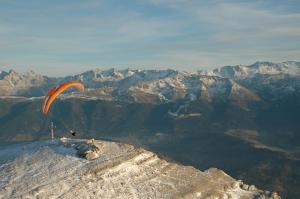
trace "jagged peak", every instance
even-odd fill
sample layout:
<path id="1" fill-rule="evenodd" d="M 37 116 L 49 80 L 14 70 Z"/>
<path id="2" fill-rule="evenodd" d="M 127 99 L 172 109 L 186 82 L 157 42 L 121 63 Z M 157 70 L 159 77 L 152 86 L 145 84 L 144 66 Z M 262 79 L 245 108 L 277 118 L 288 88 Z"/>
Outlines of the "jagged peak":
<path id="1" fill-rule="evenodd" d="M 9 74 L 5 71 L 0 71 L 0 79 L 2 79 Z"/>
<path id="2" fill-rule="evenodd" d="M 10 69 L 8 73 L 10 75 L 19 75 L 19 73 L 13 69 Z"/>

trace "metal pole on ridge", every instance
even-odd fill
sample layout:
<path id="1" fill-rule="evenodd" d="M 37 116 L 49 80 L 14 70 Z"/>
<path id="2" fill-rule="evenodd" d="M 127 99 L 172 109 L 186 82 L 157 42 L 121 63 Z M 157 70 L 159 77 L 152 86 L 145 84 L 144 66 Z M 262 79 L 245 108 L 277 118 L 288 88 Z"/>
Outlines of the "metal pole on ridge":
<path id="1" fill-rule="evenodd" d="M 52 142 L 54 139 L 54 125 L 52 121 L 50 126 L 51 134 Z"/>

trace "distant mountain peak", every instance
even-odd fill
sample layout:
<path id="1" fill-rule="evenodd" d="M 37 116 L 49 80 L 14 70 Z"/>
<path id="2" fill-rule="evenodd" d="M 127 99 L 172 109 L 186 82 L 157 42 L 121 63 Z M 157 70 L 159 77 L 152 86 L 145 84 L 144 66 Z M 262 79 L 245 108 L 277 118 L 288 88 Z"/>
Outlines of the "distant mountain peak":
<path id="1" fill-rule="evenodd" d="M 228 78 L 237 79 L 253 78 L 253 77 L 261 75 L 281 75 L 279 74 L 286 75 L 300 75 L 300 62 L 290 61 L 288 62 L 276 63 L 264 61 L 258 61 L 253 64 L 249 65 L 244 65 L 226 66 L 212 70 L 206 74 L 220 76 Z"/>

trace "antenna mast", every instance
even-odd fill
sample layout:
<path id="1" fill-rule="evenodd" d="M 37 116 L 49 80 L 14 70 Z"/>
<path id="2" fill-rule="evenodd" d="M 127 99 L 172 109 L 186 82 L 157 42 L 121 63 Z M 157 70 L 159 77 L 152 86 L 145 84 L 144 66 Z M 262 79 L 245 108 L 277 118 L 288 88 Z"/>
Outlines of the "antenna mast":
<path id="1" fill-rule="evenodd" d="M 52 142 L 54 139 L 54 125 L 52 121 L 50 126 L 51 134 Z"/>

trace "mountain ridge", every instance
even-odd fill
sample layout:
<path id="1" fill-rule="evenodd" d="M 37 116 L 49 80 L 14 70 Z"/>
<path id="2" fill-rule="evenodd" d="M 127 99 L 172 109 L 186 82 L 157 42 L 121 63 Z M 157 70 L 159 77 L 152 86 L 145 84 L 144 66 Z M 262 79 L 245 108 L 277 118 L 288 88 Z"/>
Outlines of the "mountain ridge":
<path id="1" fill-rule="evenodd" d="M 80 197 L 107 198 L 206 198 L 236 198 L 250 199 L 254 198 L 277 199 L 281 198 L 276 192 L 264 191 L 257 188 L 253 185 L 248 185 L 239 180 L 234 179 L 221 170 L 214 168 L 207 169 L 203 172 L 190 166 L 185 166 L 169 162 L 159 157 L 154 153 L 131 145 L 99 140 L 80 140 L 63 138 L 59 140 L 53 140 L 43 141 L 21 144 L 15 147 L 6 147 L 0 154 L 0 160 L 4 159 L 12 153 L 15 157 L 10 157 L 10 160 L 0 165 L 0 174 L 1 178 L 0 185 L 0 197 L 11 198 L 35 198 L 39 197 L 68 198 Z"/>
<path id="2" fill-rule="evenodd" d="M 34 73 L 33 70 L 22 75 L 13 70 L 1 72 L 0 79 L 0 96 L 19 96 L 34 97 L 46 95 L 47 90 L 59 82 L 74 81 L 80 81 L 84 83 L 87 89 L 83 95 L 89 97 L 97 97 L 104 100 L 128 101 L 146 103 L 164 103 L 184 99 L 195 100 L 207 97 L 207 101 L 211 101 L 217 98 L 223 98 L 230 95 L 229 93 L 237 90 L 232 88 L 233 85 L 244 89 L 239 90 L 241 96 L 257 96 L 256 99 L 265 95 L 259 91 L 260 85 L 264 85 L 268 89 L 272 89 L 270 96 L 280 97 L 282 93 L 299 92 L 300 86 L 300 62 L 292 61 L 279 63 L 265 62 L 257 62 L 249 66 L 244 65 L 226 66 L 206 72 L 186 72 L 169 69 L 163 70 L 149 70 L 129 69 L 118 70 L 113 68 L 106 70 L 96 69 L 87 71 L 76 75 L 57 78 L 52 78 Z M 238 98 L 239 94 L 233 94 Z M 289 84 L 287 87 L 282 84 Z M 294 82 L 292 85 L 290 81 Z"/>

